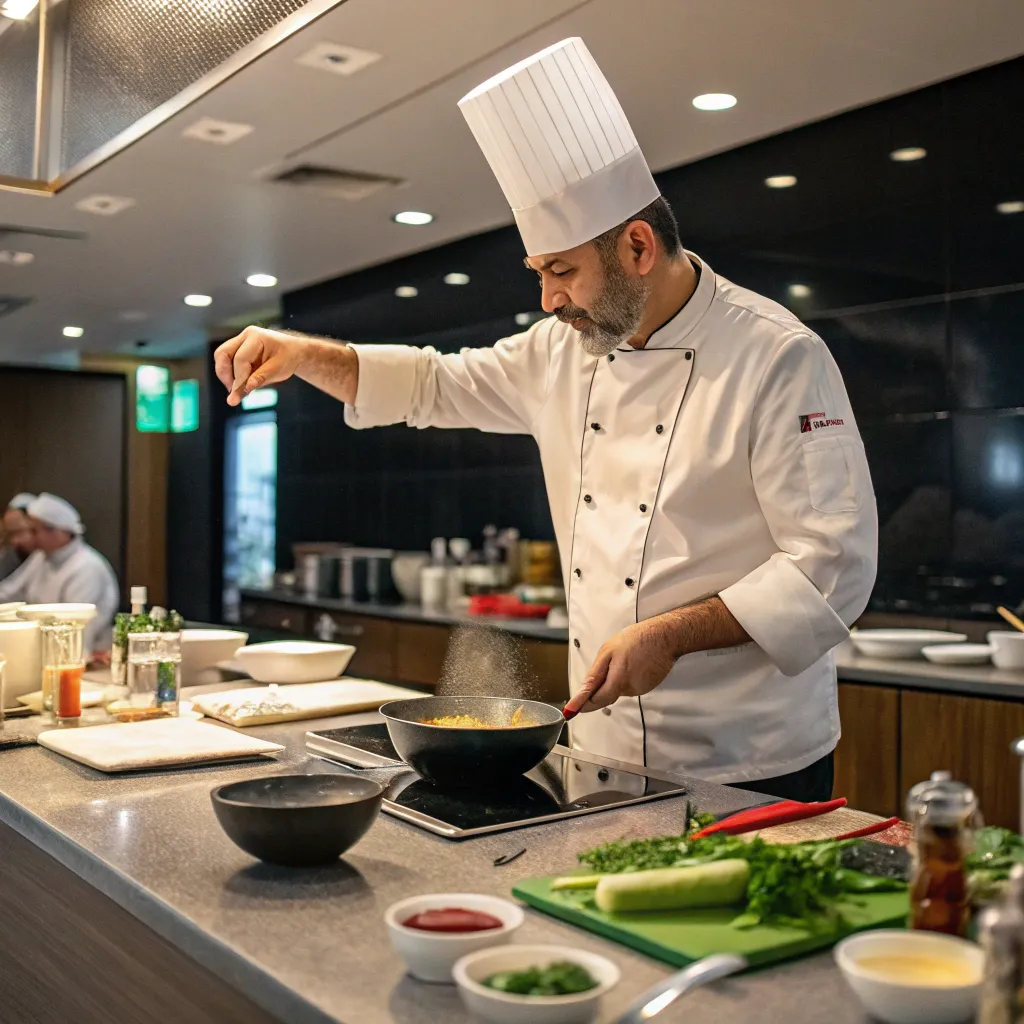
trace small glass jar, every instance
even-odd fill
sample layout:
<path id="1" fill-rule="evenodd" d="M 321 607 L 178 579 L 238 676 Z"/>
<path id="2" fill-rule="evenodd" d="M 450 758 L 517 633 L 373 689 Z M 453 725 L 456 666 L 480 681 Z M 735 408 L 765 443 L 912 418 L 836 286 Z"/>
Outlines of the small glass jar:
<path id="1" fill-rule="evenodd" d="M 949 772 L 934 772 L 930 779 L 914 786 L 907 797 L 907 816 L 914 829 L 911 849 L 913 861 L 910 885 L 911 928 L 962 936 L 966 935 L 970 914 L 966 860 L 973 847 L 974 829 L 980 826 L 978 799 L 970 786 L 952 779 Z"/>
<path id="2" fill-rule="evenodd" d="M 53 621 L 40 623 L 42 646 L 42 711 L 44 716 L 56 720 L 58 726 L 76 726 L 81 718 L 81 682 L 85 667 L 84 644 L 84 623 Z"/>
<path id="3" fill-rule="evenodd" d="M 128 639 L 127 682 L 128 689 L 127 700 L 131 707 L 138 709 L 150 709 L 177 717 L 179 702 L 181 650 L 180 632 L 146 632 L 129 634 Z"/>

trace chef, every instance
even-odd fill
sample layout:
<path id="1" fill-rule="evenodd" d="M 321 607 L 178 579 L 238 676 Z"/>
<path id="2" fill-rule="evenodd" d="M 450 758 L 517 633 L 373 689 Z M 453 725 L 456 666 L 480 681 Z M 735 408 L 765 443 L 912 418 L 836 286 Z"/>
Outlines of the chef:
<path id="1" fill-rule="evenodd" d="M 12 498 L 0 519 L 0 580 L 5 579 L 15 571 L 35 549 L 34 534 L 26 513 L 28 506 L 36 498 L 34 494 L 22 492 Z"/>
<path id="2" fill-rule="evenodd" d="M 580 38 L 557 43 L 484 82 L 460 101 L 461 109 L 511 206 L 549 318 L 488 348 L 441 356 L 434 349 L 384 345 L 348 345 L 251 327 L 217 349 L 216 368 L 234 406 L 252 389 L 296 375 L 346 403 L 346 422 L 358 428 L 403 422 L 416 427 L 466 427 L 533 435 L 539 446 L 567 592 L 570 640 L 571 737 L 575 747 L 615 759 L 798 799 L 825 799 L 832 789 L 832 754 L 840 734 L 835 667 L 830 653 L 866 606 L 876 569 L 877 517 L 865 454 L 840 374 L 823 342 L 788 310 L 727 280 L 681 245 L 674 215 L 659 191 L 615 95 Z"/>
<path id="3" fill-rule="evenodd" d="M 26 510 L 34 533 L 35 550 L 17 570 L 0 583 L 0 602 L 23 601 L 33 604 L 68 603 L 95 604 L 97 616 L 85 626 L 85 648 L 88 653 L 102 654 L 110 649 L 112 619 L 119 605 L 119 588 L 115 574 L 106 559 L 82 539 L 84 527 L 75 508 L 62 498 L 43 492 L 29 503 Z"/>

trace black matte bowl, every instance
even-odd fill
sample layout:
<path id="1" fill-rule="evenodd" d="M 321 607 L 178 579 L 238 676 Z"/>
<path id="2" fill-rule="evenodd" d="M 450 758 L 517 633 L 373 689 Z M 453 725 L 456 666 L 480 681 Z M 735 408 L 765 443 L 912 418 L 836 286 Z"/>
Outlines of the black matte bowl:
<path id="1" fill-rule="evenodd" d="M 443 785 L 477 786 L 521 775 L 535 767 L 549 754 L 559 738 L 565 720 L 560 710 L 544 703 L 510 698 L 464 696 L 442 697 L 429 696 L 388 702 L 379 709 L 386 722 L 390 738 L 399 756 L 425 778 Z M 499 727 L 495 728 L 456 728 L 425 724 L 424 719 L 460 714 L 471 715 Z M 528 725 L 510 727 L 511 715 L 522 705 Z"/>
<path id="2" fill-rule="evenodd" d="M 384 791 L 379 784 L 368 779 L 342 774 L 315 774 L 311 775 L 279 775 L 228 784 L 215 788 L 210 795 L 219 824 L 236 845 L 259 860 L 286 866 L 311 866 L 331 863 L 352 846 L 367 832 L 378 814 Z"/>

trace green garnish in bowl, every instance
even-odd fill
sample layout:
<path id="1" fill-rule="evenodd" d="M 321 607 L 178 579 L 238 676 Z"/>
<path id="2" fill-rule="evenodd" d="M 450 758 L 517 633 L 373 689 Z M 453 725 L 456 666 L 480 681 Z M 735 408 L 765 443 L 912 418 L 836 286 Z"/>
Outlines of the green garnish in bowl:
<path id="1" fill-rule="evenodd" d="M 560 961 L 541 967 L 534 967 L 519 971 L 498 972 L 485 979 L 482 984 L 497 991 L 526 996 L 549 996 L 572 995 L 598 987 L 598 983 L 582 965 L 569 961 Z"/>

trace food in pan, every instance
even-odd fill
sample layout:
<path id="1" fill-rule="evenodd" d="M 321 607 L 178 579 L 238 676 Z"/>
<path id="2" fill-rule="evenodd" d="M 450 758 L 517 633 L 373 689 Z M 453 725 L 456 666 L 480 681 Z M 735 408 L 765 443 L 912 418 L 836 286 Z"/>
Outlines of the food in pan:
<path id="1" fill-rule="evenodd" d="M 513 713 L 508 724 L 501 725 L 483 720 L 476 716 L 467 714 L 460 714 L 444 715 L 421 720 L 421 724 L 452 728 L 497 729 L 522 727 L 536 724 L 535 722 L 523 722 L 524 707 L 520 706 Z"/>

